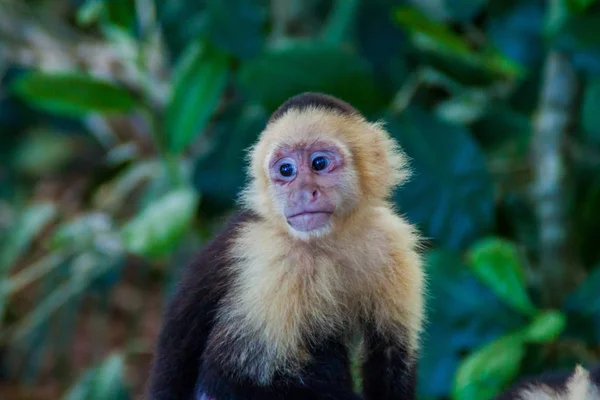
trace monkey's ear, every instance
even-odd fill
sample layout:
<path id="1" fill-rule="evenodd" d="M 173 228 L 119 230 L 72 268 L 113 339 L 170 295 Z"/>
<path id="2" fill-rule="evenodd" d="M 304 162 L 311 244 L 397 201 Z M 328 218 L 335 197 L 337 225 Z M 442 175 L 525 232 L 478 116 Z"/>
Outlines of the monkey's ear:
<path id="1" fill-rule="evenodd" d="M 370 197 L 378 199 L 387 199 L 395 188 L 403 183 L 410 177 L 411 173 L 408 158 L 399 145 L 384 128 L 381 122 L 368 124 L 369 133 L 363 132 L 352 140 L 357 148 L 355 151 L 356 166 L 362 179 L 365 190 L 365 194 Z"/>

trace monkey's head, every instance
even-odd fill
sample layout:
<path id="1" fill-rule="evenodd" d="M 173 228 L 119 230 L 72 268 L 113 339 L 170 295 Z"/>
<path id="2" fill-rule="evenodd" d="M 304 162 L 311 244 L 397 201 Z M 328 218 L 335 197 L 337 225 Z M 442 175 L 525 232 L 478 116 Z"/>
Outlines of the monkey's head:
<path id="1" fill-rule="evenodd" d="M 331 96 L 315 93 L 304 93 L 289 99 L 274 113 L 250 154 L 250 183 L 244 195 L 245 203 L 262 217 L 273 219 L 286 227 L 292 235 L 302 239 L 327 235 L 359 209 L 366 209 L 369 204 L 376 205 L 386 201 L 394 187 L 406 178 L 405 156 L 380 124 L 368 122 L 358 111 L 348 104 Z"/>

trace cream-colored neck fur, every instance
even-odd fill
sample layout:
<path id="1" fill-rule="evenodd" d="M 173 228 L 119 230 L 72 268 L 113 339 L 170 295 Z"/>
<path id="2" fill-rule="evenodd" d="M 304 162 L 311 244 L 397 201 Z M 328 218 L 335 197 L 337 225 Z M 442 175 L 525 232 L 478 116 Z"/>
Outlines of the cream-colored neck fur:
<path id="1" fill-rule="evenodd" d="M 331 334 L 351 334 L 356 328 L 360 318 L 372 318 L 379 328 L 400 336 L 412 350 L 417 346 L 416 339 L 421 323 L 422 313 L 421 296 L 422 276 L 420 261 L 416 252 L 417 239 L 410 225 L 383 207 L 373 207 L 345 222 L 346 226 L 323 238 L 307 241 L 296 239 L 281 231 L 282 227 L 263 220 L 251 222 L 241 228 L 233 243 L 232 250 L 234 284 L 220 318 L 223 334 L 241 343 L 244 350 L 236 361 L 240 367 L 260 380 L 267 380 L 276 368 L 294 368 L 304 360 L 307 341 L 317 341 Z"/>

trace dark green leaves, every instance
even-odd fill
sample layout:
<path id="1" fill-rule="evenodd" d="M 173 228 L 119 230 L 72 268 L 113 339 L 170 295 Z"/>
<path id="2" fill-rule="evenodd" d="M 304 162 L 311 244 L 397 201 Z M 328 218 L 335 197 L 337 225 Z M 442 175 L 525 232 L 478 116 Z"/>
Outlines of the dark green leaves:
<path id="1" fill-rule="evenodd" d="M 433 115 L 415 107 L 406 111 L 401 117 L 389 120 L 388 127 L 411 159 L 411 167 L 414 171 L 411 180 L 396 192 L 394 199 L 413 222 L 419 223 L 424 231 L 424 235 L 449 248 L 462 248 L 491 227 L 493 216 L 493 190 L 486 167 L 484 156 L 466 128 L 441 121 Z"/>
<path id="2" fill-rule="evenodd" d="M 544 17 L 544 5 L 537 1 L 526 0 L 515 2 L 508 6 L 506 10 L 492 14 L 486 26 L 489 37 L 495 46 L 507 57 L 526 66 L 531 66 L 538 62 L 543 55 L 542 46 L 542 32 Z"/>
<path id="3" fill-rule="evenodd" d="M 165 122 L 165 127 L 167 134 L 167 148 L 173 152 L 181 152 L 205 127 L 215 110 L 220 100 L 227 81 L 228 71 L 228 59 L 226 55 L 216 49 L 201 43 L 195 43 L 187 50 L 174 73 L 173 82 L 173 94 L 171 100 L 166 109 Z"/>
<path id="4" fill-rule="evenodd" d="M 190 188 L 183 188 L 171 192 L 151 203 L 123 228 L 122 237 L 126 248 L 133 253 L 150 257 L 158 257 L 166 255 L 177 246 L 182 236 L 189 227 L 194 217 L 198 200 L 197 193 Z"/>
<path id="5" fill-rule="evenodd" d="M 254 56 L 260 51 L 263 45 L 264 36 L 262 29 L 266 19 L 266 11 L 253 1 L 241 0 L 207 0 L 207 31 L 209 36 L 215 45 L 225 51 L 233 54 L 241 58 L 246 58 Z"/>
<path id="6" fill-rule="evenodd" d="M 29 72 L 18 78 L 14 83 L 13 87 L 16 93 L 23 99 L 33 105 L 48 111 L 69 116 L 79 117 L 91 113 L 113 114 L 130 112 L 137 106 L 137 102 L 128 91 L 113 83 L 89 76 L 72 73 L 55 73 Z"/>
<path id="7" fill-rule="evenodd" d="M 525 314 L 531 314 L 536 311 L 528 296 L 525 287 L 525 273 L 522 266 L 521 258 L 515 245 L 502 239 L 490 238 L 479 240 L 471 249 L 468 254 L 469 263 L 476 276 L 495 292 L 495 294 L 516 309 Z"/>
<path id="8" fill-rule="evenodd" d="M 508 307 L 475 277 L 462 259 L 460 253 L 436 250 L 426 253 L 426 271 L 428 278 L 428 289 L 427 304 L 429 325 L 423 339 L 423 351 L 418 373 L 429 378 L 419 382 L 419 393 L 428 398 L 444 396 L 452 390 L 454 375 L 464 353 L 473 351 L 505 333 L 519 328 L 523 322 L 523 318 Z"/>
<path id="9" fill-rule="evenodd" d="M 489 46 L 478 51 L 473 50 L 471 45 L 444 24 L 432 20 L 415 8 L 411 7 L 400 7 L 393 12 L 395 19 L 406 31 L 410 33 L 415 46 L 427 52 L 451 57 L 471 67 L 479 68 L 490 73 L 508 77 L 518 77 L 523 72 L 521 67 L 505 57 Z"/>
<path id="10" fill-rule="evenodd" d="M 202 209 L 209 213 L 221 213 L 233 206 L 239 192 L 246 180 L 246 165 L 245 158 L 248 147 L 254 143 L 260 133 L 264 128 L 267 121 L 267 116 L 261 108 L 251 107 L 235 107 L 225 112 L 219 120 L 215 121 L 213 134 L 215 143 L 212 151 L 199 159 L 195 167 L 193 180 L 196 188 L 202 195 Z"/>
<path id="11" fill-rule="evenodd" d="M 565 305 L 569 311 L 575 311 L 589 316 L 600 312 L 600 297 L 598 294 L 598 288 L 600 288 L 600 268 L 593 269 L 588 276 L 568 298 Z"/>
<path id="12" fill-rule="evenodd" d="M 351 103 L 360 110 L 367 113 L 377 110 L 383 105 L 374 84 L 368 64 L 354 53 L 326 43 L 290 41 L 268 49 L 259 57 L 248 62 L 240 69 L 240 80 L 242 85 L 253 98 L 259 100 L 271 111 L 275 109 L 289 97 L 305 91 L 320 91 L 339 97 Z"/>

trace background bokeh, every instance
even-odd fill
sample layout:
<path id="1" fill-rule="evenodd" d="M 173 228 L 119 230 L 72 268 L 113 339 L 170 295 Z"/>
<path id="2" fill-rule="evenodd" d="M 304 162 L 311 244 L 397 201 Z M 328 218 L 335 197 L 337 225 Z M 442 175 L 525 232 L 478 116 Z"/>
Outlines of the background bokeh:
<path id="1" fill-rule="evenodd" d="M 419 227 L 427 239 L 428 319 L 419 371 L 419 396 L 423 399 L 488 399 L 520 377 L 555 369 L 594 364 L 600 357 L 600 179 L 600 2 L 589 0 L 413 0 L 304 0 L 0 0 L 0 399 L 127 399 L 141 396 L 164 304 L 183 264 L 213 235 L 235 204 L 236 194 L 245 181 L 244 149 L 256 139 L 270 112 L 289 96 L 305 91 L 323 91 L 352 103 L 371 120 L 381 119 L 411 158 L 412 180 L 393 194 L 397 208 Z"/>

